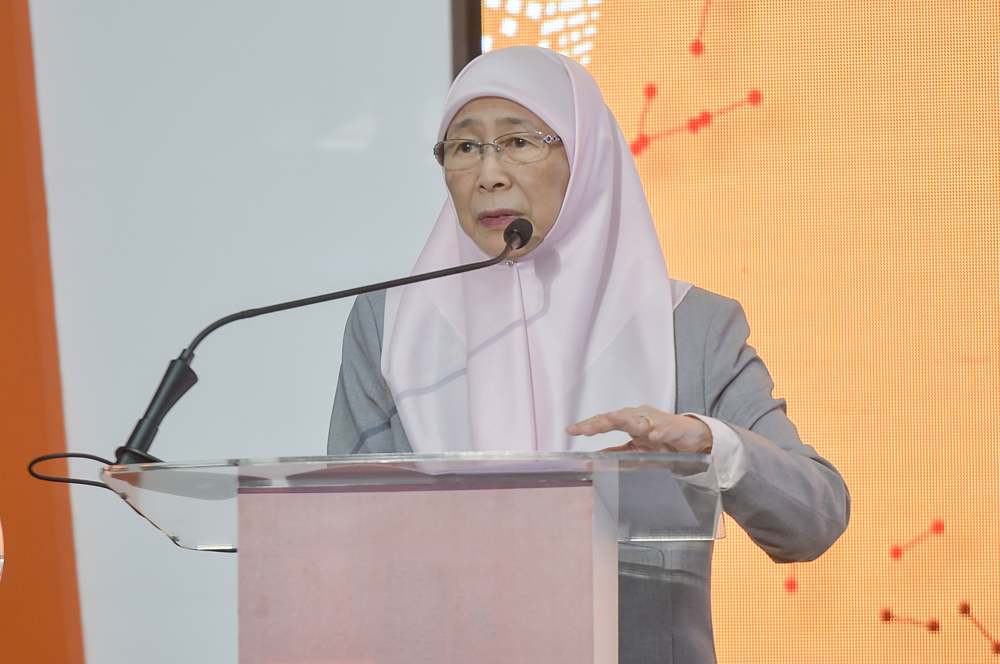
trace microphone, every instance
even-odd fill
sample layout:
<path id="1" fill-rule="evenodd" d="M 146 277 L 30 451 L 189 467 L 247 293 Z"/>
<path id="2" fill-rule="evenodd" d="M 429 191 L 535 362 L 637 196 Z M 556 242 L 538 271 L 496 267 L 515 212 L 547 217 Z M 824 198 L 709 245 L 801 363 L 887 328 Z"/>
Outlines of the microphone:
<path id="1" fill-rule="evenodd" d="M 201 331 L 176 359 L 171 361 L 149 405 L 124 445 L 116 449 L 115 464 L 126 464 L 161 461 L 148 453 L 153 440 L 164 417 L 176 403 L 197 381 L 198 377 L 190 366 L 194 358 L 194 350 L 209 334 L 226 324 L 239 320 L 396 287 L 476 270 L 502 262 L 514 251 L 527 245 L 533 234 L 533 226 L 527 219 L 517 218 L 506 227 L 503 234 L 506 245 L 500 254 L 487 260 L 354 288 L 238 312 L 217 320 Z"/>
<path id="2" fill-rule="evenodd" d="M 515 250 L 526 246 L 530 240 L 533 234 L 533 225 L 527 220 L 523 218 L 517 218 L 510 223 L 505 229 L 503 235 L 506 244 Z"/>

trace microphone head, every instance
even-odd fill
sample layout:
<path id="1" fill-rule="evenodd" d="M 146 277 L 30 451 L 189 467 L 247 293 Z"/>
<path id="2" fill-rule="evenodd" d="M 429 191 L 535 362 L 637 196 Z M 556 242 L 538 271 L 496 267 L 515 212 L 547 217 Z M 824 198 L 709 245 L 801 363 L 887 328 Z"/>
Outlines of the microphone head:
<path id="1" fill-rule="evenodd" d="M 518 249 L 527 245 L 533 234 L 533 226 L 527 219 L 521 218 L 517 218 L 510 223 L 505 229 L 503 235 L 505 242 L 513 249 Z"/>

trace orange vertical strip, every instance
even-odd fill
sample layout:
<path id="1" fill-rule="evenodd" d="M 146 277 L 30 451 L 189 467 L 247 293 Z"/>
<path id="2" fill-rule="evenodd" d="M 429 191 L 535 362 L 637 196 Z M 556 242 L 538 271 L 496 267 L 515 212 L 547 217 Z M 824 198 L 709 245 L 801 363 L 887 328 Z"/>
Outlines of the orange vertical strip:
<path id="1" fill-rule="evenodd" d="M 0 584 L 0 660 L 7 662 L 83 662 L 83 651 L 68 488 L 32 480 L 24 468 L 29 459 L 42 453 L 66 449 L 64 432 L 39 128 L 34 79 L 28 0 L 5 0 L 0 3 L 0 237 L 0 466 L 0 517 L 3 521 L 6 559 Z"/>

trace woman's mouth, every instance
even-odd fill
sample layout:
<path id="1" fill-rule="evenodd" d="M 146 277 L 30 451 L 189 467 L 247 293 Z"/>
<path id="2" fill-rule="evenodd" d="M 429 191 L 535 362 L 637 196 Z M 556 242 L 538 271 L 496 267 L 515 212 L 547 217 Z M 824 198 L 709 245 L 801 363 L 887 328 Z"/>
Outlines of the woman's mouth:
<path id="1" fill-rule="evenodd" d="M 523 216 L 519 211 L 508 209 L 495 209 L 485 211 L 479 214 L 477 218 L 478 223 L 487 228 L 492 229 L 500 229 L 504 228 L 517 218 Z"/>

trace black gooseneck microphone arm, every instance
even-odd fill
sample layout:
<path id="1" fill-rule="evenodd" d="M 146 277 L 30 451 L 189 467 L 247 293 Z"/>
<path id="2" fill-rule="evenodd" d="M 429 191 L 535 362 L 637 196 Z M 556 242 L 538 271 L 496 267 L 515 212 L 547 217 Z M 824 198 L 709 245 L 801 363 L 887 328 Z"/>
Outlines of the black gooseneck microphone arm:
<path id="1" fill-rule="evenodd" d="M 198 378 L 190 365 L 194 358 L 194 350 L 210 333 L 227 324 L 235 321 L 286 310 L 339 299 L 481 269 L 502 262 L 515 250 L 525 246 L 533 235 L 533 227 L 527 219 L 517 218 L 504 229 L 505 248 L 498 256 L 487 260 L 436 271 L 267 306 L 245 310 L 222 318 L 214 322 L 201 331 L 176 359 L 171 361 L 146 411 L 133 430 L 125 445 L 116 449 L 115 464 L 126 464 L 161 461 L 147 453 L 164 417 L 179 399 L 197 382 Z"/>

